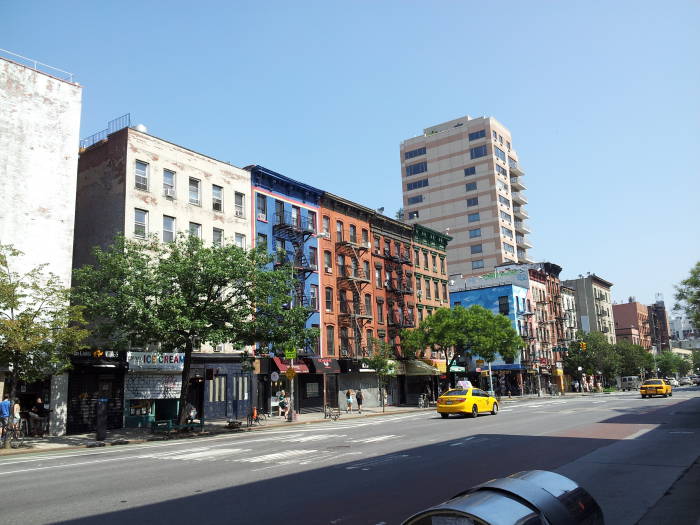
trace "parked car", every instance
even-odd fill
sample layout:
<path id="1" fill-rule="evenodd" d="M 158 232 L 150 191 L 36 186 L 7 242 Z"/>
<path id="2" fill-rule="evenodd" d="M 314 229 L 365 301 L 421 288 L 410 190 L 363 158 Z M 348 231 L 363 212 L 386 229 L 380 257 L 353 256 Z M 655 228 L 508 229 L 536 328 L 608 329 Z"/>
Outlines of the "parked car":
<path id="1" fill-rule="evenodd" d="M 640 393 L 642 398 L 651 397 L 655 395 L 660 395 L 664 397 L 672 396 L 672 388 L 668 381 L 661 379 L 650 379 L 645 381 L 640 387 Z"/>
<path id="2" fill-rule="evenodd" d="M 681 386 L 692 385 L 693 383 L 693 381 L 688 377 L 684 377 L 679 380 L 679 385 Z"/>
<path id="3" fill-rule="evenodd" d="M 458 414 L 469 415 L 474 418 L 480 414 L 489 412 L 495 416 L 498 412 L 498 404 L 496 399 L 485 391 L 475 388 L 450 389 L 439 397 L 437 401 L 437 411 L 442 418 L 446 418 L 451 414 Z"/>
<path id="4" fill-rule="evenodd" d="M 641 380 L 639 376 L 623 376 L 617 378 L 618 388 L 623 391 L 628 391 L 637 390 L 641 384 Z"/>
<path id="5" fill-rule="evenodd" d="M 676 387 L 680 386 L 680 384 L 678 380 L 674 378 L 671 378 L 667 380 L 672 387 Z"/>

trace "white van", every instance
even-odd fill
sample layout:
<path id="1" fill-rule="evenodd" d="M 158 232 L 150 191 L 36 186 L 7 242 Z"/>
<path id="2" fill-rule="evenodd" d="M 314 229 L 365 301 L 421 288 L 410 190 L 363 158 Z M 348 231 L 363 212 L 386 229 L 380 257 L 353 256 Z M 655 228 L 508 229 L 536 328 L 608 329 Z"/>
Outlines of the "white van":
<path id="1" fill-rule="evenodd" d="M 623 376 L 618 378 L 618 388 L 623 391 L 634 391 L 638 390 L 641 384 L 641 380 L 639 376 Z"/>

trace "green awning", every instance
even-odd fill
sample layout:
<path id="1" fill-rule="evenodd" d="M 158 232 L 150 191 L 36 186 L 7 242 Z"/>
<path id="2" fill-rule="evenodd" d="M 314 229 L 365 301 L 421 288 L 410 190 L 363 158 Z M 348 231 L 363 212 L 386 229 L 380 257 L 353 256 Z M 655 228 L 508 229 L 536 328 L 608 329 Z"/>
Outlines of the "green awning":
<path id="1" fill-rule="evenodd" d="M 410 376 L 435 376 L 440 375 L 440 371 L 436 368 L 422 361 L 415 360 L 405 361 L 405 375 Z"/>

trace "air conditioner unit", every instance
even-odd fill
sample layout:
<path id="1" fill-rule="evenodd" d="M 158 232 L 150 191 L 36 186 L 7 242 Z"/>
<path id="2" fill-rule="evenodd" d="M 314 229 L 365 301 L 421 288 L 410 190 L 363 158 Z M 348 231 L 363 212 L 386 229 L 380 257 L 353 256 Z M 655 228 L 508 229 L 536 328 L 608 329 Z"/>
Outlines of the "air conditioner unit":
<path id="1" fill-rule="evenodd" d="M 363 246 L 367 249 L 371 249 L 371 242 L 367 241 L 366 240 L 363 244 Z"/>
<path id="2" fill-rule="evenodd" d="M 332 268 L 328 267 L 325 267 L 324 269 L 326 273 L 331 274 L 333 273 Z"/>
<path id="3" fill-rule="evenodd" d="M 213 204 L 213 210 L 216 211 L 221 212 L 222 210 L 222 202 L 218 201 L 214 201 Z"/>
<path id="4" fill-rule="evenodd" d="M 176 194 L 175 188 L 165 188 L 164 191 L 164 195 L 168 198 L 175 198 Z"/>
<path id="5" fill-rule="evenodd" d="M 419 290 L 419 291 L 416 292 L 417 297 L 421 298 L 423 294 L 423 292 Z"/>
<path id="6" fill-rule="evenodd" d="M 266 221 L 266 214 L 262 213 L 258 213 L 257 216 L 257 220 Z"/>
<path id="7" fill-rule="evenodd" d="M 330 234 L 327 232 L 321 232 L 317 234 L 317 238 L 322 238 L 326 239 L 330 238 Z"/>
<path id="8" fill-rule="evenodd" d="M 242 218 L 244 217 L 244 213 L 243 210 L 235 210 L 235 217 Z"/>
<path id="9" fill-rule="evenodd" d="M 310 264 L 309 267 L 314 271 L 316 271 L 318 268 L 316 264 Z"/>

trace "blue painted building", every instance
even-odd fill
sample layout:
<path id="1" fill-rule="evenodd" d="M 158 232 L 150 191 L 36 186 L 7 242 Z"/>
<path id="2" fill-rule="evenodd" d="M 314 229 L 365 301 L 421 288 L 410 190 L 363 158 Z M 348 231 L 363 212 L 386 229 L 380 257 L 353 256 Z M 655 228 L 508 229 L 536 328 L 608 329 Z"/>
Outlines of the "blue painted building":
<path id="1" fill-rule="evenodd" d="M 295 288 L 289 292 L 294 304 L 306 306 L 309 315 L 306 326 L 321 329 L 319 309 L 318 239 L 317 238 L 320 201 L 323 191 L 292 179 L 261 166 L 256 165 L 245 168 L 251 172 L 253 219 L 253 247 L 265 246 L 269 252 L 275 254 L 274 264 L 291 264 L 296 276 Z M 300 349 L 300 359 L 295 362 L 294 367 L 298 374 L 295 380 L 297 410 L 322 406 L 323 380 L 322 375 L 313 373 L 313 358 L 319 355 L 318 346 Z M 283 389 L 288 390 L 290 385 L 283 374 L 291 364 L 278 357 L 260 360 L 257 387 L 258 406 L 265 407 L 273 406 L 276 392 Z"/>
<path id="2" fill-rule="evenodd" d="M 461 306 L 467 308 L 475 305 L 479 305 L 497 314 L 501 314 L 509 318 L 513 327 L 524 339 L 527 334 L 528 317 L 533 314 L 527 310 L 527 300 L 528 290 L 526 281 L 523 285 L 506 283 L 467 289 L 463 286 L 453 284 L 450 290 L 450 299 L 451 307 Z M 513 361 L 508 363 L 500 356 L 491 364 L 491 368 L 494 373 L 494 387 L 499 394 L 506 395 L 508 391 L 515 395 L 523 392 L 524 375 L 527 369 L 521 362 L 520 354 Z M 472 374 L 473 379 L 478 368 L 485 371 L 489 366 L 478 356 L 471 356 L 466 364 L 467 368 Z"/>

